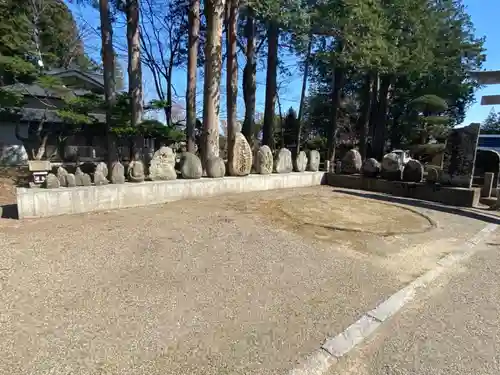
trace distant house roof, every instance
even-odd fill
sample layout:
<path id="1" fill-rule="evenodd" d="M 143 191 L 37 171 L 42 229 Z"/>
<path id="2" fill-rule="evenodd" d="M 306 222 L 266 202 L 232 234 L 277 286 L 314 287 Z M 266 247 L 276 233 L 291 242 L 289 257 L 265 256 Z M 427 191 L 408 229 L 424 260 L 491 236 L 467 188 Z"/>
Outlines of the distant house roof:
<path id="1" fill-rule="evenodd" d="M 53 69 L 46 74 L 50 75 L 55 76 L 63 78 L 66 77 L 75 76 L 79 78 L 87 81 L 101 88 L 104 88 L 104 80 L 102 75 L 96 72 L 92 72 L 84 71 L 74 68 L 69 69 Z"/>
<path id="2" fill-rule="evenodd" d="M 22 122 L 39 121 L 44 118 L 47 123 L 64 123 L 66 122 L 57 115 L 57 111 L 53 110 L 49 110 L 36 108 L 21 108 L 20 110 Z M 105 123 L 105 114 L 93 113 L 88 116 L 94 118 L 100 123 Z"/>

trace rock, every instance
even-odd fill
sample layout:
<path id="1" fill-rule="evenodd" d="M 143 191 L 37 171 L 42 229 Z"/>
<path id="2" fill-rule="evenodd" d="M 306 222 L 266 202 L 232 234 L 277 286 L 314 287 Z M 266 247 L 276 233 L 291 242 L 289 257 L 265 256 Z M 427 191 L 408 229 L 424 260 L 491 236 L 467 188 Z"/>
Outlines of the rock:
<path id="1" fill-rule="evenodd" d="M 108 181 L 105 176 L 102 172 L 96 169 L 95 173 L 94 174 L 94 183 L 96 186 L 107 185 L 108 183 Z"/>
<path id="2" fill-rule="evenodd" d="M 309 153 L 307 170 L 310 171 L 315 172 L 319 171 L 320 159 L 320 155 L 318 151 L 316 150 L 311 150 Z"/>
<path id="3" fill-rule="evenodd" d="M 274 161 L 274 172 L 277 173 L 289 173 L 293 171 L 292 156 L 290 150 L 286 149 L 287 148 L 283 148 L 281 149 L 280 149 Z"/>
<path id="4" fill-rule="evenodd" d="M 426 170 L 427 171 L 426 182 L 431 183 L 429 184 L 434 184 L 440 181 L 440 174 L 441 172 L 440 168 L 436 167 L 427 167 Z"/>
<path id="5" fill-rule="evenodd" d="M 296 158 L 295 157 L 294 170 L 297 172 L 304 172 L 306 169 L 308 161 L 308 159 L 305 152 L 304 151 L 300 151 Z"/>
<path id="6" fill-rule="evenodd" d="M 409 182 L 420 182 L 423 180 L 424 172 L 424 168 L 422 164 L 417 160 L 411 159 L 405 165 L 403 171 L 403 180 Z"/>
<path id="7" fill-rule="evenodd" d="M 252 152 L 251 148 L 243 134 L 239 132 L 236 132 L 234 141 L 232 144 L 232 153 L 233 157 L 229 164 L 229 174 L 233 176 L 245 176 L 250 174 L 252 166 L 253 159 Z"/>
<path id="8" fill-rule="evenodd" d="M 127 173 L 127 177 L 130 182 L 143 182 L 145 179 L 144 166 L 141 160 L 134 160 L 129 163 Z"/>
<path id="9" fill-rule="evenodd" d="M 362 165 L 362 172 L 363 176 L 370 177 L 377 177 L 381 170 L 381 165 L 377 160 L 373 158 L 370 158 L 365 160 L 365 161 Z"/>
<path id="10" fill-rule="evenodd" d="M 96 166 L 94 173 L 95 174 L 96 172 L 100 172 L 103 176 L 107 177 L 109 172 L 108 169 L 107 164 L 103 162 L 99 162 Z"/>
<path id="11" fill-rule="evenodd" d="M 226 171 L 226 167 L 223 158 L 213 156 L 207 160 L 206 165 L 206 173 L 208 177 L 215 178 L 220 178 L 225 176 Z"/>
<path id="12" fill-rule="evenodd" d="M 383 158 L 381 165 L 381 174 L 382 178 L 389 180 L 399 181 L 402 179 L 403 167 L 402 161 L 400 155 L 393 153 L 387 153 Z"/>
<path id="13" fill-rule="evenodd" d="M 44 182 L 44 187 L 50 189 L 59 188 L 60 186 L 60 182 L 58 178 L 55 174 L 51 173 L 49 173 L 46 178 Z"/>
<path id="14" fill-rule="evenodd" d="M 111 174 L 111 182 L 114 184 L 124 184 L 125 182 L 125 169 L 123 165 L 118 161 L 113 164 Z"/>
<path id="15" fill-rule="evenodd" d="M 361 155 L 358 150 L 352 149 L 347 152 L 342 160 L 342 173 L 347 174 L 355 174 L 360 173 L 362 166 L 362 159 Z"/>
<path id="16" fill-rule="evenodd" d="M 75 173 L 75 178 L 76 186 L 91 186 L 91 179 L 89 174 L 82 172 L 81 168 L 79 167 L 77 167 Z"/>
<path id="17" fill-rule="evenodd" d="M 60 166 L 59 166 L 57 170 L 57 177 L 59 180 L 60 187 L 65 187 L 68 185 L 67 180 L 68 173 L 66 169 L 64 167 Z"/>
<path id="18" fill-rule="evenodd" d="M 257 150 L 255 160 L 254 166 L 256 173 L 261 174 L 271 174 L 273 171 L 273 157 L 271 149 L 267 145 L 263 145 Z"/>
<path id="19" fill-rule="evenodd" d="M 159 180 L 172 180 L 177 178 L 177 174 L 175 170 L 175 162 L 176 156 L 172 149 L 166 146 L 162 147 L 154 153 L 149 169 L 149 178 L 154 181 Z"/>
<path id="20" fill-rule="evenodd" d="M 76 187 L 76 178 L 74 174 L 69 173 L 66 177 L 67 187 Z"/>
<path id="21" fill-rule="evenodd" d="M 180 164 L 179 168 L 181 173 L 182 178 L 187 179 L 199 179 L 202 177 L 203 171 L 202 165 L 200 160 L 195 154 L 188 152 L 184 152 L 181 157 Z"/>

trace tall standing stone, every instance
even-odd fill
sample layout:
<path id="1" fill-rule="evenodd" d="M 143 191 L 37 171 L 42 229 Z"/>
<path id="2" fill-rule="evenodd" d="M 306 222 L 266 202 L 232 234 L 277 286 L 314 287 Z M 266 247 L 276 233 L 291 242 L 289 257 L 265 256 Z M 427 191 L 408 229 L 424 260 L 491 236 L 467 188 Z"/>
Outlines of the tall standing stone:
<path id="1" fill-rule="evenodd" d="M 262 174 L 271 174 L 273 171 L 273 164 L 274 164 L 272 152 L 270 148 L 266 145 L 263 145 L 257 150 L 255 159 L 255 169 L 257 173 Z"/>
<path id="2" fill-rule="evenodd" d="M 460 187 L 471 188 L 474 171 L 474 167 L 477 147 L 480 129 L 480 124 L 475 123 L 462 128 L 453 129 L 448 137 L 443 159 L 443 169 L 441 175 L 441 183 Z"/>
<path id="3" fill-rule="evenodd" d="M 294 166 L 294 171 L 299 172 L 303 172 L 305 171 L 307 167 L 308 159 L 306 154 L 304 151 L 300 151 L 298 155 L 296 156 Z"/>
<path id="4" fill-rule="evenodd" d="M 309 153 L 307 170 L 310 171 L 315 172 L 319 171 L 320 159 L 320 155 L 318 151 L 316 150 L 311 150 Z"/>
<path id="5" fill-rule="evenodd" d="M 76 179 L 74 174 L 70 173 L 68 173 L 68 175 L 66 177 L 67 187 L 76 187 Z"/>
<path id="6" fill-rule="evenodd" d="M 159 180 L 172 180 L 177 178 L 177 174 L 175 170 L 175 154 L 171 148 L 166 146 L 162 147 L 154 153 L 149 169 L 150 174 L 149 178 L 154 181 Z"/>
<path id="7" fill-rule="evenodd" d="M 291 154 L 290 150 L 286 149 L 287 148 L 284 148 L 280 149 L 274 161 L 274 172 L 279 173 L 289 173 L 293 171 L 292 155 Z"/>
<path id="8" fill-rule="evenodd" d="M 106 185 L 109 183 L 105 176 L 101 171 L 97 170 L 96 170 L 94 174 L 94 184 L 97 186 Z"/>
<path id="9" fill-rule="evenodd" d="M 362 165 L 362 159 L 361 155 L 358 150 L 352 149 L 347 152 L 342 160 L 342 173 L 349 174 L 355 174 L 360 173 Z"/>
<path id="10" fill-rule="evenodd" d="M 232 160 L 229 160 L 228 166 L 229 168 L 229 174 L 233 176 L 245 176 L 250 174 L 252 166 L 253 159 L 252 152 L 251 148 L 243 134 L 238 131 L 235 135 L 234 142 L 231 142 L 233 148 L 232 151 Z"/>

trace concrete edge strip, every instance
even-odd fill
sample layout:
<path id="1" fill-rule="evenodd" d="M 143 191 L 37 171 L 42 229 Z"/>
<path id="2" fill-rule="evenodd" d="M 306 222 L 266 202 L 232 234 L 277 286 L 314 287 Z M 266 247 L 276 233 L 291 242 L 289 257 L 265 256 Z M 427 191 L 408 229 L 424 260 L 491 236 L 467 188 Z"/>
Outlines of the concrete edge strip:
<path id="1" fill-rule="evenodd" d="M 477 251 L 473 248 L 488 237 L 499 226 L 495 224 L 488 224 L 473 237 L 465 242 L 464 246 L 441 259 L 434 268 L 428 271 L 378 305 L 375 309 L 371 310 L 365 314 L 341 333 L 334 337 L 326 339 L 325 343 L 317 350 L 300 362 L 298 366 L 288 372 L 288 375 L 321 375 L 326 373 L 338 360 L 360 344 L 379 328 L 382 324 L 393 316 L 405 305 L 417 297 L 417 292 L 426 287 L 449 267 L 470 257 Z"/>

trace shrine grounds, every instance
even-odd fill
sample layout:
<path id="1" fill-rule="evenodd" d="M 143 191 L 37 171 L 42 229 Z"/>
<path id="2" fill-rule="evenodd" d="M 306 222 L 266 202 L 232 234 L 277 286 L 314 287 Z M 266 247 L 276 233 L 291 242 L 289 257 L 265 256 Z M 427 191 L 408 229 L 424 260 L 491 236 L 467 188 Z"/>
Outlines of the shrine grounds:
<path id="1" fill-rule="evenodd" d="M 0 374 L 286 374 L 302 358 L 319 348 L 326 338 L 340 333 L 367 311 L 436 265 L 439 260 L 489 224 L 482 217 L 417 205 L 405 200 L 395 204 L 377 195 L 343 191 L 326 186 L 309 188 L 282 190 L 176 202 L 155 206 L 24 221 L 0 219 Z"/>

